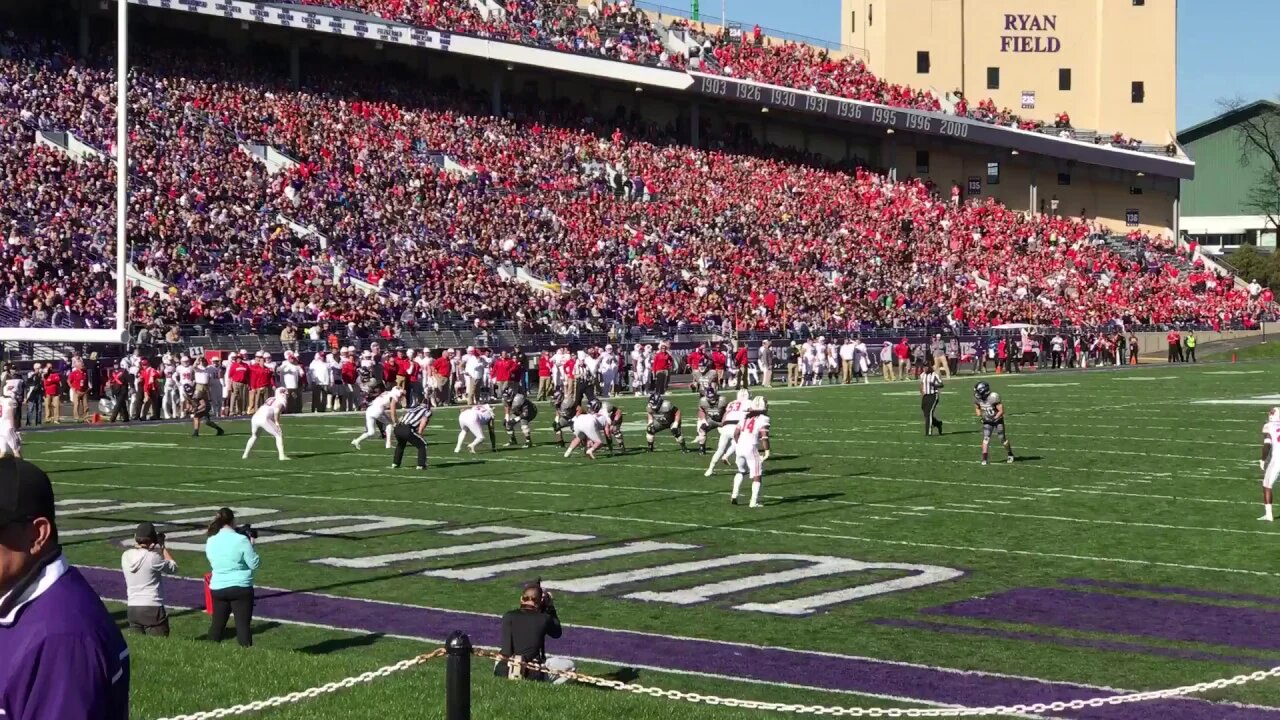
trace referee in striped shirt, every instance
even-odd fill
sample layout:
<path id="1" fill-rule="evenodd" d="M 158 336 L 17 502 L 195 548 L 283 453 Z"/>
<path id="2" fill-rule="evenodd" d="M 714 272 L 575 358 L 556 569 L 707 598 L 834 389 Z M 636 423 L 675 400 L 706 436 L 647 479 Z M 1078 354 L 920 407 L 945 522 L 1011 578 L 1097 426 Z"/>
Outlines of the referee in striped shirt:
<path id="1" fill-rule="evenodd" d="M 939 393 L 943 386 L 943 382 L 934 369 L 926 364 L 920 376 L 920 384 L 921 404 L 924 420 L 924 425 L 927 437 L 931 435 L 933 430 L 937 430 L 939 436 L 943 435 L 943 422 L 935 417 L 936 410 L 940 397 Z"/>
<path id="2" fill-rule="evenodd" d="M 425 439 L 421 436 L 429 423 L 432 413 L 431 404 L 423 402 L 412 406 L 400 415 L 394 429 L 394 433 L 397 443 L 395 450 L 392 469 L 399 468 L 403 459 L 406 446 L 411 445 L 417 449 L 417 470 L 426 470 L 427 454 Z"/>

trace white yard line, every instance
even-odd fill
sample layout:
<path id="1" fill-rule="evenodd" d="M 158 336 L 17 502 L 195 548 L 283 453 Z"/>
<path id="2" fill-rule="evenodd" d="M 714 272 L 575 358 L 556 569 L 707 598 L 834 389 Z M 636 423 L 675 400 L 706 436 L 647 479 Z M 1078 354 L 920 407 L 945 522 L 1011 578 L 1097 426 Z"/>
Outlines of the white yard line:
<path id="1" fill-rule="evenodd" d="M 1170 458 L 1204 461 L 1205 457 L 1201 455 L 1186 455 L 1161 452 L 1146 452 L 1127 450 L 1107 450 L 1095 448 L 1067 448 L 1035 446 L 1028 448 L 1024 445 L 1019 445 L 1026 451 L 1040 451 L 1070 453 L 1080 453 L 1085 452 L 1112 455 L 1143 457 Z M 787 442 L 801 445 L 810 444 L 859 445 L 904 445 L 921 448 L 921 443 L 915 442 L 873 439 L 864 439 L 853 437 L 836 440 L 820 440 L 798 436 L 785 436 Z M 1257 464 L 1250 461 L 1239 461 L 1235 464 L 1243 466 Z M 1081 436 L 1095 441 L 1100 439 L 1094 436 Z M 1012 439 L 1016 441 L 1018 434 L 1010 432 Z M 1089 472 L 1088 468 L 1081 468 L 1079 472 Z M 1228 443 L 1238 447 L 1239 443 Z"/>
<path id="2" fill-rule="evenodd" d="M 1165 567 L 1196 571 L 1264 577 L 1280 577 L 1280 572 L 1180 563 L 1132 558 L 1071 554 L 982 546 L 957 545 L 815 532 L 802 532 L 758 527 L 726 526 L 574 511 L 558 511 L 541 508 L 494 506 L 406 499 L 388 499 L 365 496 L 355 497 L 284 493 L 237 492 L 241 497 L 280 498 L 327 502 L 362 504 L 377 503 L 463 509 L 589 519 L 683 528 L 694 530 L 760 535 L 817 538 L 916 548 L 1027 557 L 1050 558 L 1147 567 Z M 105 483 L 86 483 L 63 481 L 61 485 L 74 487 L 115 489 L 139 491 L 209 494 L 223 494 L 222 490 Z M 133 466 L 149 466 L 144 463 L 134 463 Z"/>
<path id="3" fill-rule="evenodd" d="M 155 463 L 144 464 L 104 460 L 76 460 L 65 458 L 35 458 L 41 462 L 63 462 L 85 464 L 102 464 L 131 467 L 136 466 L 161 467 L 196 470 L 209 469 L 242 472 L 247 471 L 305 477 L 315 475 L 368 477 L 369 472 L 365 470 L 332 471 L 316 470 L 296 471 L 255 466 L 193 465 Z M 630 486 L 537 480 L 516 480 L 462 476 L 446 478 L 453 482 L 478 482 L 482 483 L 582 487 L 697 495 L 714 495 L 716 491 L 696 490 L 662 487 Z M 1059 488 L 1065 493 L 1216 504 L 1254 504 L 1250 502 L 1215 498 L 1137 493 L 1081 488 Z M 954 488 L 959 487 L 954 481 L 896 476 L 856 475 L 855 479 L 900 483 L 938 485 Z M 985 488 L 1009 491 L 1032 492 L 1043 488 L 1012 484 L 966 482 L 960 485 L 967 488 Z M 486 457 L 486 462 L 563 465 L 563 462 L 525 458 L 498 458 Z M 700 472 L 702 467 L 645 464 L 652 469 L 691 472 Z M 836 479 L 846 478 L 850 476 L 825 473 L 789 472 L 788 475 Z M 868 503 L 832 500 L 817 501 L 862 506 Z M 211 450 L 240 451 L 233 449 L 205 448 Z"/>
<path id="4" fill-rule="evenodd" d="M 961 509 L 958 504 L 953 504 L 949 507 L 940 507 L 938 511 L 957 513 L 1003 517 L 1089 524 L 1107 525 L 1185 531 L 1272 536 L 1280 536 L 1280 531 L 1254 530 L 1199 526 L 1189 526 L 1154 523 L 1081 518 L 973 509 Z"/>

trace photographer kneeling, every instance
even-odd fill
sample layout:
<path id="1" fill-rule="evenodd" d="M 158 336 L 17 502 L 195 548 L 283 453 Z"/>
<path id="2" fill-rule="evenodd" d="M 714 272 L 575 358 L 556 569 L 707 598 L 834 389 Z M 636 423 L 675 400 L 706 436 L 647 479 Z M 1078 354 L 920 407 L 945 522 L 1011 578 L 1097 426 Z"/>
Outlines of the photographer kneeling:
<path id="1" fill-rule="evenodd" d="M 550 676 L 523 666 L 523 663 L 536 663 L 552 670 L 571 672 L 575 667 L 573 662 L 564 658 L 547 658 L 545 650 L 546 637 L 557 639 L 561 637 L 562 630 L 551 594 L 542 589 L 539 581 L 525 587 L 520 600 L 520 607 L 505 614 L 502 619 L 502 635 L 500 653 L 504 658 L 495 665 L 495 676 L 513 679 L 549 680 L 557 684 L 566 682 L 567 678 Z"/>
<path id="2" fill-rule="evenodd" d="M 153 524 L 149 522 L 143 522 L 135 529 L 135 547 L 125 551 L 122 556 L 122 565 L 127 587 L 127 620 L 130 629 L 138 633 L 160 636 L 168 636 L 170 632 L 169 622 L 163 598 L 162 575 L 176 573 L 177 565 L 164 543 L 164 535 L 157 532 Z"/>
<path id="3" fill-rule="evenodd" d="M 208 539 L 206 543 L 206 555 L 211 567 L 210 588 L 213 608 L 209 639 L 215 642 L 221 642 L 230 615 L 234 613 L 237 639 L 240 646 L 247 647 L 252 645 L 251 623 L 254 604 L 254 573 L 261 564 L 253 542 L 257 534 L 249 525 L 236 527 L 234 513 L 228 508 L 221 508 L 208 528 Z"/>

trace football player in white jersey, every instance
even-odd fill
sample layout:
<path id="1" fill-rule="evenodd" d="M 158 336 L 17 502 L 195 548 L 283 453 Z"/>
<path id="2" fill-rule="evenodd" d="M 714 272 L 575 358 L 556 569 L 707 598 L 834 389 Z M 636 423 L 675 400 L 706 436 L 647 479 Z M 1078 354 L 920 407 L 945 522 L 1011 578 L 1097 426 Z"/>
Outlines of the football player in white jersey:
<path id="1" fill-rule="evenodd" d="M 1268 418 L 1262 429 L 1263 442 L 1261 458 L 1259 462 L 1260 468 L 1263 472 L 1263 492 L 1264 514 L 1259 520 L 1268 521 L 1273 521 L 1272 499 L 1273 495 L 1273 486 L 1280 473 L 1280 446 L 1280 421 L 1280 407 L 1274 407 L 1269 410 Z"/>
<path id="2" fill-rule="evenodd" d="M 643 353 L 641 344 L 636 343 L 629 355 L 630 371 L 630 385 L 635 397 L 641 397 L 643 386 Z"/>
<path id="3" fill-rule="evenodd" d="M 496 439 L 493 425 L 494 415 L 490 406 L 486 404 L 480 404 L 464 409 L 459 414 L 459 425 L 460 429 L 454 453 L 460 452 L 468 432 L 475 437 L 467 446 L 469 451 L 474 454 L 476 448 L 482 441 L 487 430 L 487 434 L 491 444 L 491 451 L 496 452 Z"/>
<path id="4" fill-rule="evenodd" d="M 654 347 L 650 344 L 646 344 L 642 351 L 640 366 L 640 385 L 643 391 L 647 392 L 651 388 L 653 379 L 653 371 Z"/>
<path id="5" fill-rule="evenodd" d="M 600 356 L 601 397 L 606 398 L 612 397 L 615 392 L 619 370 L 618 359 L 611 344 L 607 344 Z"/>
<path id="6" fill-rule="evenodd" d="M 242 458 L 247 460 L 260 432 L 266 432 L 274 437 L 279 461 L 289 460 L 285 453 L 282 431 L 279 420 L 286 403 L 287 392 L 283 387 L 276 389 L 273 395 L 266 400 L 264 404 L 257 409 L 251 419 L 251 431 Z"/>
<path id="7" fill-rule="evenodd" d="M 178 364 L 174 372 L 177 387 L 179 415 L 186 415 L 192 399 L 191 393 L 185 391 L 189 388 L 194 389 L 196 382 L 195 374 L 196 370 L 190 356 L 185 354 L 180 356 Z"/>
<path id="8" fill-rule="evenodd" d="M 586 448 L 585 452 L 588 457 L 595 459 L 595 451 L 601 447 L 612 433 L 611 420 L 599 400 L 591 400 L 586 411 L 582 411 L 574 417 L 573 424 L 574 437 L 564 455 L 565 459 L 571 457 L 574 450 L 581 444 L 585 444 Z"/>
<path id="9" fill-rule="evenodd" d="M 167 419 L 173 419 L 182 416 L 182 397 L 180 385 L 177 379 L 177 359 L 167 352 L 163 357 L 163 363 L 161 367 L 164 380 L 164 385 L 162 391 L 162 418 Z"/>
<path id="10" fill-rule="evenodd" d="M 717 462 L 723 460 L 726 464 L 730 464 L 730 458 L 735 455 L 735 432 L 737 428 L 746 418 L 751 408 L 751 397 L 748 389 L 739 389 L 736 398 L 726 406 L 718 431 L 719 435 L 718 447 L 712 457 L 704 476 L 711 477 Z"/>
<path id="11" fill-rule="evenodd" d="M 370 403 L 365 412 L 365 431 L 351 442 L 357 451 L 364 440 L 381 435 L 385 438 L 385 448 L 390 450 L 392 433 L 387 430 L 397 423 L 396 412 L 399 401 L 403 395 L 403 391 L 398 386 L 382 393 Z"/>
<path id="12" fill-rule="evenodd" d="M 22 377 L 15 372 L 7 372 L 4 379 L 3 389 L 0 393 L 0 396 L 4 397 L 13 398 L 21 402 L 24 392 L 24 383 Z"/>
<path id="13" fill-rule="evenodd" d="M 801 384 L 805 386 L 817 384 L 816 380 L 817 364 L 818 364 L 816 350 L 813 341 L 807 340 L 803 343 L 800 360 Z"/>
<path id="14" fill-rule="evenodd" d="M 769 457 L 769 436 L 770 420 L 767 414 L 767 400 L 763 397 L 757 397 L 752 402 L 752 414 L 735 427 L 735 440 L 738 472 L 735 474 L 731 496 L 731 503 L 736 505 L 744 475 L 749 476 L 752 481 L 750 507 L 762 507 L 759 499 L 762 486 L 763 463 Z"/>
<path id="15" fill-rule="evenodd" d="M 555 350 L 550 359 L 552 375 L 552 389 L 565 389 L 567 386 L 567 380 L 564 366 L 569 358 L 565 348 L 562 347 Z"/>
<path id="16" fill-rule="evenodd" d="M 20 387 L 20 381 L 14 381 L 6 380 L 3 393 L 0 397 L 0 457 L 11 455 L 17 458 L 21 458 L 21 437 L 18 431 L 18 412 L 20 401 L 15 392 L 16 388 Z"/>

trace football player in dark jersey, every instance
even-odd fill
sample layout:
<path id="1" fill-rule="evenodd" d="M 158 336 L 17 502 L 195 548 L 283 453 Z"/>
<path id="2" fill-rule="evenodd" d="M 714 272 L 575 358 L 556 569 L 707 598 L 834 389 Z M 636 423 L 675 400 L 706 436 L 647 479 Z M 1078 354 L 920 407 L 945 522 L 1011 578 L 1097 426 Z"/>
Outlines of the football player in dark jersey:
<path id="1" fill-rule="evenodd" d="M 563 435 L 564 430 L 572 430 L 573 420 L 577 413 L 578 406 L 573 397 L 564 393 L 562 389 L 557 388 L 553 394 L 552 399 L 553 414 L 552 427 L 556 435 L 558 446 L 563 448 L 566 444 Z"/>
<path id="2" fill-rule="evenodd" d="M 192 437 L 197 437 L 202 424 L 207 425 L 215 430 L 217 436 L 224 435 L 224 430 L 211 418 L 210 406 L 207 385 L 200 385 L 184 388 L 186 397 L 190 398 L 189 402 L 193 428 Z"/>
<path id="3" fill-rule="evenodd" d="M 729 403 L 728 397 L 719 394 L 713 384 L 706 384 L 698 406 L 698 416 L 697 435 L 695 439 L 701 454 L 706 454 L 706 439 L 708 431 L 720 427 L 727 407 Z"/>
<path id="4" fill-rule="evenodd" d="M 531 447 L 531 427 L 538 414 L 537 406 L 528 397 L 522 388 L 509 384 L 503 391 L 503 397 L 505 409 L 504 425 L 509 437 L 508 447 L 515 446 L 516 442 L 515 428 L 518 424 L 523 431 L 525 449 Z"/>
<path id="5" fill-rule="evenodd" d="M 1015 456 L 1005 431 L 1005 407 L 998 393 L 993 392 L 989 384 L 985 382 L 980 382 L 975 385 L 975 415 L 981 419 L 983 429 L 982 452 L 982 465 L 988 465 L 988 456 L 989 444 L 992 434 L 996 434 L 1007 453 L 1007 463 L 1015 462 Z"/>
<path id="6" fill-rule="evenodd" d="M 647 406 L 647 419 L 646 438 L 648 451 L 653 451 L 656 434 L 664 430 L 670 429 L 672 436 L 679 441 L 682 452 L 688 452 L 686 441 L 682 435 L 681 424 L 681 411 L 676 405 L 655 391 L 649 395 Z"/>
<path id="7" fill-rule="evenodd" d="M 623 413 L 620 407 L 614 406 L 604 401 L 603 405 L 606 413 L 610 419 L 612 429 L 612 433 L 608 439 L 609 449 L 612 453 L 615 442 L 619 451 L 625 454 L 626 450 L 625 441 L 623 434 Z"/>

